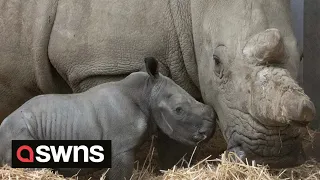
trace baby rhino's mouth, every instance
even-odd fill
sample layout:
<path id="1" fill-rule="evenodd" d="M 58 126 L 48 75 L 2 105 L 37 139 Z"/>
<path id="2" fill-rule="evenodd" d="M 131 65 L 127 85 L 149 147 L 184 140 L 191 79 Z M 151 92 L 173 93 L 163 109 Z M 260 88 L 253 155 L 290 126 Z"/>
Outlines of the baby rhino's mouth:
<path id="1" fill-rule="evenodd" d="M 202 118 L 201 121 L 199 117 L 196 117 L 198 121 L 196 125 L 196 123 L 192 125 L 193 127 L 191 128 L 192 130 L 189 129 L 189 131 L 187 130 L 189 132 L 191 131 L 193 133 L 186 135 L 186 134 L 180 138 L 184 139 L 184 141 L 189 141 L 184 143 L 186 143 L 193 146 L 197 146 L 199 143 L 206 142 L 213 137 L 213 135 L 215 131 L 215 121 L 207 118 Z"/>
<path id="2" fill-rule="evenodd" d="M 200 130 L 191 137 L 192 141 L 191 139 L 192 142 L 190 143 L 194 146 L 196 146 L 201 143 L 204 142 L 208 141 L 213 133 L 212 134 L 212 129 L 211 131 L 207 130 L 209 131 L 203 131 L 203 132 Z"/>
<path id="3" fill-rule="evenodd" d="M 208 119 L 203 119 L 203 123 L 201 128 L 198 131 L 193 137 L 194 141 L 198 142 L 196 143 L 198 144 L 202 142 L 205 142 L 209 140 L 213 135 L 215 131 L 215 125 L 214 120 Z"/>

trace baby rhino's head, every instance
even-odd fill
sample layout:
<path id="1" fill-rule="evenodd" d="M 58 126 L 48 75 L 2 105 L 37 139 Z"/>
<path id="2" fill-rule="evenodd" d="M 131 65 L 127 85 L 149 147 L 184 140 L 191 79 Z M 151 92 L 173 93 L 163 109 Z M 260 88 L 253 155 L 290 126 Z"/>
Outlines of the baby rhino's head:
<path id="1" fill-rule="evenodd" d="M 153 57 L 145 58 L 146 70 L 150 76 L 150 81 L 152 89 L 150 101 L 153 118 L 160 129 L 171 138 L 181 142 L 182 143 L 190 145 L 195 145 L 204 140 L 211 138 L 214 133 L 216 122 L 215 124 L 216 112 L 209 106 L 199 102 L 169 78 L 164 76 L 158 72 L 158 63 Z"/>

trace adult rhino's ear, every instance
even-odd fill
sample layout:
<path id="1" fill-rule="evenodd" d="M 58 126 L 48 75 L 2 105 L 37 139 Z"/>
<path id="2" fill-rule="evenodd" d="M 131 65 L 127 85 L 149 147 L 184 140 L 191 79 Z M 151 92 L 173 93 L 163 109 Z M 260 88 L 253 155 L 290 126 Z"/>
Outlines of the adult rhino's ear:
<path id="1" fill-rule="evenodd" d="M 147 72 L 151 77 L 156 78 L 159 76 L 158 67 L 158 61 L 153 57 L 147 57 L 144 59 L 145 63 L 145 67 Z"/>

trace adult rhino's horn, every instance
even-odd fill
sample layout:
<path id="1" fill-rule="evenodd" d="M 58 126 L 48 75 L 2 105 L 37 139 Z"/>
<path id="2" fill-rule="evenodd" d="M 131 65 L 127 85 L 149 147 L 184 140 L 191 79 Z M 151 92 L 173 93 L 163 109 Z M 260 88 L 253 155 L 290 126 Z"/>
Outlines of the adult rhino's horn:
<path id="1" fill-rule="evenodd" d="M 268 29 L 255 35 L 248 41 L 243 50 L 243 54 L 251 60 L 253 60 L 257 63 L 259 64 L 268 63 L 280 63 L 284 58 L 284 46 L 283 41 L 281 37 L 280 32 L 278 29 L 272 28 L 273 29 Z"/>

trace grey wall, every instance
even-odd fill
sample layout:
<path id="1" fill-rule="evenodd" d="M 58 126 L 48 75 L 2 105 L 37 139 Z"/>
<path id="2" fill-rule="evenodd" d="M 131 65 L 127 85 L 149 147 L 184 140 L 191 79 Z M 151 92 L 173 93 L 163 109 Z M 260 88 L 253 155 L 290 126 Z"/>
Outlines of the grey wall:
<path id="1" fill-rule="evenodd" d="M 298 45 L 300 52 L 303 52 L 303 28 L 304 10 L 304 0 L 291 0 L 291 11 L 292 25 L 295 35 L 297 39 Z M 298 78 L 298 82 L 302 87 L 303 85 L 303 59 L 300 64 L 299 74 Z"/>
<path id="2" fill-rule="evenodd" d="M 291 0 L 291 17 L 293 21 L 293 27 L 295 35 L 298 41 L 298 45 L 301 52 L 303 49 L 303 25 L 304 11 L 303 13 L 304 7 L 304 0 Z"/>
<path id="3" fill-rule="evenodd" d="M 315 120 L 311 124 L 312 129 L 320 130 L 320 70 L 320 59 L 319 61 L 320 53 L 320 0 L 304 0 L 304 28 L 303 32 L 304 36 L 304 49 L 303 72 L 303 86 L 306 94 L 310 96 L 311 99 L 314 103 L 317 111 L 317 115 Z"/>
<path id="4" fill-rule="evenodd" d="M 301 61 L 298 80 L 299 84 L 304 88 L 305 92 L 311 99 L 315 105 L 317 113 L 315 120 L 311 124 L 312 129 L 320 130 L 320 70 L 320 59 L 319 61 L 320 53 L 320 0 L 291 0 L 291 11 L 292 25 L 296 37 L 298 42 L 299 50 L 304 53 L 304 57 L 302 61 Z"/>

